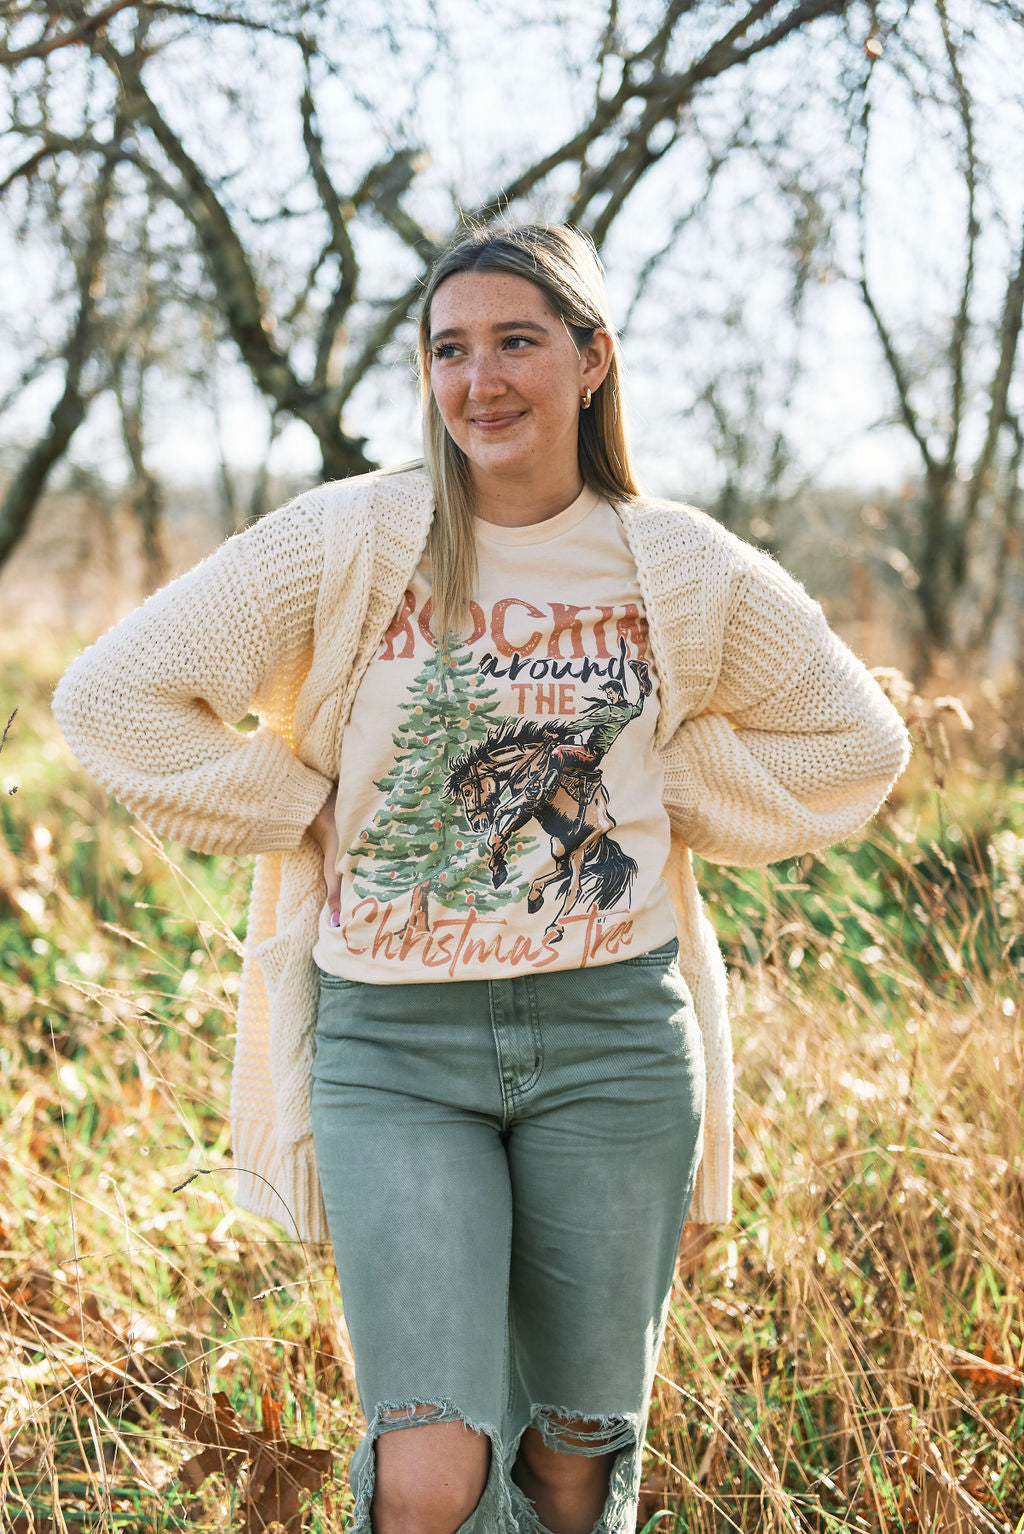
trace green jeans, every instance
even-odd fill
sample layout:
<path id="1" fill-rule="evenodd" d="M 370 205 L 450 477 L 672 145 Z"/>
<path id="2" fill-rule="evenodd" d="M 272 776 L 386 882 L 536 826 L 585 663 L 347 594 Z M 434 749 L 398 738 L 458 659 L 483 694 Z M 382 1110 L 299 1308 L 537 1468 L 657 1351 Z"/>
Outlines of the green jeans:
<path id="1" fill-rule="evenodd" d="M 531 1423 L 551 1448 L 582 1454 L 615 1453 L 606 1507 L 594 1534 L 633 1534 L 647 1416 L 680 1238 L 700 1153 L 704 1103 L 704 1064 L 699 1031 L 673 940 L 657 949 L 606 965 L 497 979 L 378 985 L 321 974 L 312 1106 L 315 1147 L 367 1431 L 350 1466 L 355 1510 L 350 1534 L 369 1534 L 377 1435 L 428 1421 L 461 1421 L 491 1439 L 490 1474 L 480 1503 L 458 1534 L 536 1534 L 545 1527 L 511 1475 L 521 1435 Z M 591 1434 L 565 1432 L 567 1417 L 594 1422 Z M 428 1416 L 394 1415 L 416 1405 L 435 1408 Z"/>

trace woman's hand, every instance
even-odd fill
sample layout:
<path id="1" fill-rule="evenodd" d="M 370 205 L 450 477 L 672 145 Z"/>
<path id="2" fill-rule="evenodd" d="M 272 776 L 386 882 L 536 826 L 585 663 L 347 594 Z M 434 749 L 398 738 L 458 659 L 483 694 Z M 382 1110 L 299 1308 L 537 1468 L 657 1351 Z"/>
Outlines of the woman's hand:
<path id="1" fill-rule="evenodd" d="M 340 878 L 337 867 L 340 849 L 335 816 L 337 792 L 336 782 L 326 801 L 308 828 L 322 849 L 324 860 L 324 875 L 326 883 L 331 926 L 338 926 L 340 918 Z"/>

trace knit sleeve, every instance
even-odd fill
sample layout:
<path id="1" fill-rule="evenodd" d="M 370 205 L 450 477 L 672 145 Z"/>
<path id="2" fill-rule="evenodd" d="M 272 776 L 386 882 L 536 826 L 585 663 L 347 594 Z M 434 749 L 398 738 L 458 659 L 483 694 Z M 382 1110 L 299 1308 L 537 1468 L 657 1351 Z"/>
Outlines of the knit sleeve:
<path id="1" fill-rule="evenodd" d="M 666 803 L 672 827 L 695 853 L 713 862 L 756 867 L 825 847 L 851 834 L 874 814 L 908 761 L 909 741 L 902 719 L 854 653 L 830 630 L 820 606 L 776 563 L 752 549 L 737 582 L 723 631 L 717 683 L 705 708 L 679 726 L 665 748 Z"/>
<path id="2" fill-rule="evenodd" d="M 246 854 L 295 848 L 331 789 L 330 781 L 298 759 L 285 735 L 265 724 L 247 734 L 235 727 L 254 709 L 296 694 L 311 654 L 315 608 L 323 559 L 322 506 L 314 498 L 300 499 L 230 539 L 197 567 L 168 584 L 81 654 L 57 684 L 52 711 L 78 761 L 97 782 L 157 832 L 204 853 Z"/>

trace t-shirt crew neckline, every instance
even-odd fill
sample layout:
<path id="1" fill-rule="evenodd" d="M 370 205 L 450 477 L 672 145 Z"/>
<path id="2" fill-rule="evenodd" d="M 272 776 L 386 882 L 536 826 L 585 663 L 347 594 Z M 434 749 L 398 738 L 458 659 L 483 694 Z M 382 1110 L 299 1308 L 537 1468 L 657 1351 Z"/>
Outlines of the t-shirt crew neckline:
<path id="1" fill-rule="evenodd" d="M 500 525 L 474 517 L 477 539 L 485 543 L 504 545 L 529 545 L 549 542 L 576 527 L 593 511 L 600 501 L 598 493 L 585 485 L 579 496 L 561 512 L 539 523 L 513 527 Z"/>

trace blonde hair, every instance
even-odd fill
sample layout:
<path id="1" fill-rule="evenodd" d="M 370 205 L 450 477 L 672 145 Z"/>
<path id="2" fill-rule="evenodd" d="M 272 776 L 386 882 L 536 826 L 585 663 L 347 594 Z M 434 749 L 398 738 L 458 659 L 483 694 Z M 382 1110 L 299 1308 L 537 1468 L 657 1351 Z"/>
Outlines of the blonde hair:
<path id="1" fill-rule="evenodd" d="M 565 323 L 578 349 L 589 344 L 597 326 L 608 330 L 614 343 L 611 365 L 588 410 L 579 412 L 578 465 L 585 485 L 612 503 L 636 499 L 641 493 L 635 476 L 625 426 L 617 335 L 610 321 L 600 258 L 590 238 L 570 225 L 504 224 L 476 227 L 440 255 L 427 279 L 422 302 L 418 340 L 418 364 L 421 392 L 424 462 L 434 493 L 435 513 L 428 541 L 432 572 L 432 630 L 441 648 L 469 621 L 471 599 L 477 576 L 476 545 L 473 523 L 473 496 L 467 457 L 448 433 L 431 388 L 427 359 L 430 349 L 430 310 L 434 292 L 447 277 L 467 271 L 504 272 L 527 278 L 540 290 L 551 310 Z"/>

